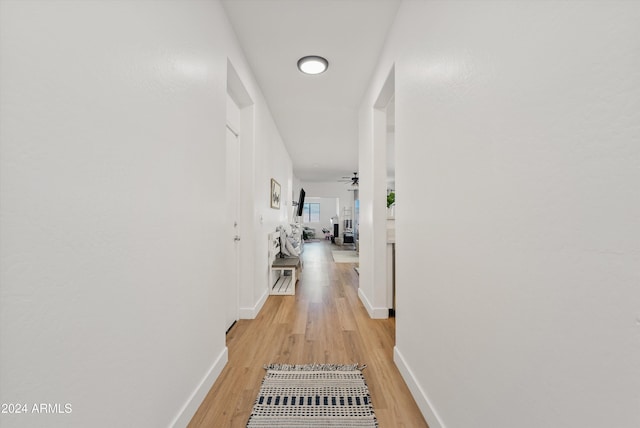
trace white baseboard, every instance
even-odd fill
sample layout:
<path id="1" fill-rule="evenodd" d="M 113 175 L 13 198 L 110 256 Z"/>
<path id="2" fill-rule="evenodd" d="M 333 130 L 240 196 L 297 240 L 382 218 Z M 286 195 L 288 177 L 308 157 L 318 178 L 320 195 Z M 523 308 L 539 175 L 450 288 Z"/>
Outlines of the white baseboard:
<path id="1" fill-rule="evenodd" d="M 265 303 L 269 295 L 267 291 L 265 291 L 256 304 L 252 307 L 239 307 L 239 319 L 255 319 Z"/>
<path id="2" fill-rule="evenodd" d="M 445 428 L 445 426 L 435 409 L 410 368 L 407 364 L 401 352 L 396 346 L 394 349 L 394 361 L 411 392 L 411 393 L 430 428 Z"/>
<path id="3" fill-rule="evenodd" d="M 173 428 L 187 427 L 200 405 L 218 377 L 228 360 L 228 350 L 226 346 L 214 362 L 205 376 L 184 405 L 180 410 L 178 414 L 170 426 Z"/>
<path id="4" fill-rule="evenodd" d="M 373 307 L 364 293 L 360 287 L 358 290 L 358 295 L 361 301 L 365 307 L 371 319 L 387 319 L 389 316 L 389 308 L 379 308 Z"/>

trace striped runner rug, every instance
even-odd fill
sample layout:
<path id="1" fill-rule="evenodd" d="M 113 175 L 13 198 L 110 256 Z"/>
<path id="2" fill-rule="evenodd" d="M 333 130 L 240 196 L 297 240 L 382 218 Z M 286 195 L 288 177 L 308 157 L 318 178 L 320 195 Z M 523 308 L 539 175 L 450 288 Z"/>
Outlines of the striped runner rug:
<path id="1" fill-rule="evenodd" d="M 264 367 L 267 371 L 247 425 L 251 428 L 268 427 L 360 427 L 373 428 L 378 426 L 371 401 L 369 392 L 361 370 L 367 366 L 326 364 L 298 365 L 272 364 Z"/>

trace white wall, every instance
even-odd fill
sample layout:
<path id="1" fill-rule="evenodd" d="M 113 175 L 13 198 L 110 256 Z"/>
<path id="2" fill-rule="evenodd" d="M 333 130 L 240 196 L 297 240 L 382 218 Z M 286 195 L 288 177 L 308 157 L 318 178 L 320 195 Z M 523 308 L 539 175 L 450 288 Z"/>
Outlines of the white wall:
<path id="1" fill-rule="evenodd" d="M 640 4 L 633 2 L 403 2 L 362 109 L 370 110 L 393 62 L 396 76 L 397 304 L 397 362 L 431 427 L 465 428 L 600 427 L 632 428 L 640 426 L 640 292 L 638 267 L 640 263 L 640 74 Z M 361 133 L 371 146 L 372 115 L 362 115 Z M 369 203 L 370 192 L 361 189 L 363 209 Z M 363 184 L 368 166 L 359 165 Z"/>
<path id="2" fill-rule="evenodd" d="M 291 196 L 293 201 L 297 202 L 298 201 L 299 193 L 301 187 L 301 180 L 294 174 L 292 184 L 292 194 Z"/>
<path id="3" fill-rule="evenodd" d="M 217 240 L 224 220 L 224 160 L 227 57 L 232 59 L 254 102 L 255 188 L 260 188 L 252 217 L 257 226 L 261 217 L 269 227 L 286 215 L 268 208 L 268 180 L 272 175 L 283 184 L 283 195 L 291 185 L 291 165 L 273 122 L 218 2 L 2 1 L 0 5 L 0 210 L 0 355 L 1 403 L 71 403 L 71 415 L 0 415 L 0 426 L 92 427 L 185 425 L 226 362 L 223 319 L 222 280 L 229 263 Z M 266 289 L 266 281 L 250 285 Z M 254 246 L 266 249 L 259 238 Z"/>
<path id="4" fill-rule="evenodd" d="M 386 133 L 387 147 L 386 155 L 387 171 L 387 189 L 395 190 L 395 131 L 391 131 Z"/>
<path id="5" fill-rule="evenodd" d="M 260 135 L 256 135 L 256 154 L 257 166 L 255 176 L 255 218 L 254 216 L 256 235 L 255 258 L 255 278 L 253 299 L 254 303 L 253 317 L 246 311 L 245 317 L 254 318 L 268 296 L 268 276 L 269 272 L 268 257 L 268 234 L 276 230 L 277 226 L 290 223 L 292 212 L 291 198 L 293 182 L 292 163 L 269 111 L 263 101 L 256 109 L 256 127 L 261 130 Z M 270 208 L 270 194 L 271 178 L 275 179 L 281 186 L 281 204 L 280 209 Z"/>

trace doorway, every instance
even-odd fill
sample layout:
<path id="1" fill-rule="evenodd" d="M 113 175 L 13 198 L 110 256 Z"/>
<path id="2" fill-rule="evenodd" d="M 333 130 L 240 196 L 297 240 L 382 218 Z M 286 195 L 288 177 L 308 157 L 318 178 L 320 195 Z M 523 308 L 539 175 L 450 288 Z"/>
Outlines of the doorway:
<path id="1" fill-rule="evenodd" d="M 376 218 L 380 221 L 374 225 L 375 231 L 381 239 L 374 243 L 376 254 L 380 255 L 382 260 L 386 260 L 384 267 L 380 267 L 379 273 L 383 274 L 377 279 L 385 286 L 380 287 L 381 295 L 390 316 L 395 316 L 396 308 L 396 243 L 395 224 L 396 220 L 395 199 L 396 194 L 395 161 L 395 149 L 396 145 L 395 130 L 395 67 L 392 67 L 374 105 L 374 152 L 379 154 L 377 166 L 379 170 L 374 191 L 376 196 L 384 197 L 379 206 L 384 215 Z"/>
<path id="2" fill-rule="evenodd" d="M 229 261 L 229 277 L 224 288 L 226 292 L 225 300 L 226 304 L 225 321 L 225 331 L 228 331 L 239 318 L 240 258 L 241 232 L 239 214 L 240 174 L 240 159 L 239 130 L 235 120 L 239 115 L 239 109 L 228 95 L 227 105 L 226 148 L 226 164 L 227 224 L 225 228 L 227 237 Z"/>
<path id="3" fill-rule="evenodd" d="M 395 180 L 395 94 L 393 94 L 385 109 L 386 117 L 386 164 L 387 178 L 386 182 L 387 210 L 387 247 L 386 251 L 387 259 L 387 284 L 389 284 L 387 291 L 387 300 L 390 305 L 389 312 L 389 316 L 395 316 L 396 302 L 396 250 L 395 217 L 395 193 L 396 189 Z"/>
<path id="4" fill-rule="evenodd" d="M 258 243 L 256 236 L 256 223 L 253 215 L 255 206 L 253 186 L 255 182 L 254 161 L 255 157 L 254 142 L 254 109 L 252 100 L 232 63 L 227 59 L 226 140 L 225 146 L 226 174 L 227 183 L 224 189 L 228 203 L 225 209 L 225 223 L 219 227 L 224 236 L 223 244 L 228 253 L 228 268 L 218 297 L 224 299 L 226 308 L 225 321 L 226 332 L 237 319 L 253 319 L 256 314 L 256 305 L 255 250 Z"/>

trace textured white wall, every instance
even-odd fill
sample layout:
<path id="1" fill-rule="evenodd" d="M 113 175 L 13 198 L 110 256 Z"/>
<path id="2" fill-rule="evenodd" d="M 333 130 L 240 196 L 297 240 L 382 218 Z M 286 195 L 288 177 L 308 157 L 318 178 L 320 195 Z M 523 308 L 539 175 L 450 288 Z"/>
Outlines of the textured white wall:
<path id="1" fill-rule="evenodd" d="M 374 210 L 373 149 L 373 106 L 376 96 L 371 96 L 364 102 L 359 115 L 359 174 L 360 178 L 359 189 L 360 204 L 359 233 L 359 295 L 370 316 L 374 315 L 372 300 L 374 292 L 374 269 L 375 261 L 373 249 L 374 245 Z"/>
<path id="2" fill-rule="evenodd" d="M 631 428 L 640 426 L 640 275 L 640 74 L 640 4 L 633 2 L 430 2 L 404 1 L 362 108 L 370 109 L 393 62 L 396 70 L 397 310 L 397 361 L 432 427 L 465 428 L 602 427 Z M 372 129 L 371 119 L 366 117 L 360 129 Z"/>
<path id="3" fill-rule="evenodd" d="M 72 404 L 72 414 L 0 415 L 0 427 L 61 427 L 168 426 L 179 416 L 176 426 L 183 426 L 226 361 L 221 287 L 228 264 L 219 237 L 224 210 L 226 67 L 230 56 L 255 103 L 255 145 L 262 147 L 254 159 L 257 178 L 265 182 L 251 216 L 257 224 L 261 213 L 273 217 L 268 205 L 268 177 L 277 176 L 286 192 L 292 169 L 269 113 L 239 49 L 222 8 L 216 1 L 129 2 L 1 1 L 0 6 L 0 236 L 0 402 Z M 256 239 L 255 245 L 266 253 L 266 243 Z"/>

